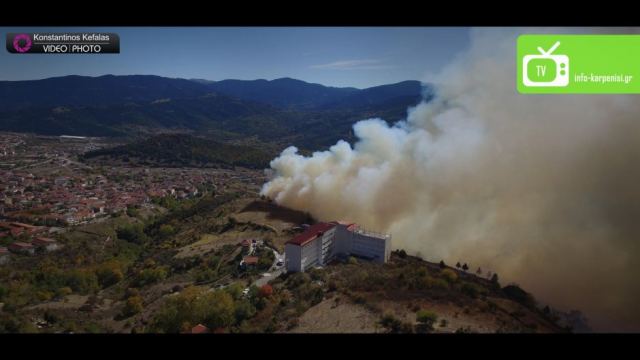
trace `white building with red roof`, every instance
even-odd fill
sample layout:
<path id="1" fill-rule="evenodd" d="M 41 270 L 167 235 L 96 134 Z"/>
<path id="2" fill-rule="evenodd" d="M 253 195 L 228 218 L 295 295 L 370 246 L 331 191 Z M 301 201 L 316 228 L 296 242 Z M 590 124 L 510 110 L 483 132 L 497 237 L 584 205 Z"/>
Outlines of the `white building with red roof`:
<path id="1" fill-rule="evenodd" d="M 357 224 L 341 222 L 323 222 L 314 224 L 285 244 L 286 270 L 297 272 L 313 267 L 326 265 L 340 255 L 346 256 L 350 255 L 381 263 L 388 262 L 391 246 L 391 235 L 366 231 Z"/>

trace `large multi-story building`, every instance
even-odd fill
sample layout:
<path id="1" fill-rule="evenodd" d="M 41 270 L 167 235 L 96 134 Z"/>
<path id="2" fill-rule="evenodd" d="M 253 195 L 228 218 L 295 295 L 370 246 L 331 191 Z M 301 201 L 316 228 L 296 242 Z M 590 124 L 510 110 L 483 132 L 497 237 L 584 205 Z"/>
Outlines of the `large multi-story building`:
<path id="1" fill-rule="evenodd" d="M 332 222 L 322 222 L 311 226 L 305 231 L 286 243 L 285 248 L 286 267 L 287 271 L 301 271 L 316 266 L 322 266 L 339 256 L 351 255 L 381 263 L 388 262 L 391 246 L 391 235 L 367 231 L 355 223 Z"/>

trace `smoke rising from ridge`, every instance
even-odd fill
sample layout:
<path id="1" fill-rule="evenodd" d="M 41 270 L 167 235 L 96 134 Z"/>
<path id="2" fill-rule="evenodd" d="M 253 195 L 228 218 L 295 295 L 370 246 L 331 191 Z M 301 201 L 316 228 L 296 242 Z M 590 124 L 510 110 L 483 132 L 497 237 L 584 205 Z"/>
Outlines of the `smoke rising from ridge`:
<path id="1" fill-rule="evenodd" d="M 407 120 L 390 126 L 381 119 L 362 120 L 353 126 L 357 141 L 353 147 L 342 140 L 327 150 L 303 158 L 292 146 L 271 162 L 274 175 L 261 191 L 280 204 L 305 211 L 322 220 L 349 219 L 372 229 L 393 233 L 393 248 L 401 248 L 431 261 L 464 262 L 497 272 L 503 282 L 516 281 L 538 298 L 560 308 L 584 310 L 597 330 L 640 330 L 640 311 L 636 305 L 640 300 L 640 220 L 640 101 L 634 95 L 519 95 L 516 90 L 515 48 L 517 32 L 498 29 L 472 30 L 471 48 L 441 73 L 424 80 L 435 85 L 436 99 L 409 109 Z M 548 32 L 565 33 L 569 31 L 557 29 Z"/>

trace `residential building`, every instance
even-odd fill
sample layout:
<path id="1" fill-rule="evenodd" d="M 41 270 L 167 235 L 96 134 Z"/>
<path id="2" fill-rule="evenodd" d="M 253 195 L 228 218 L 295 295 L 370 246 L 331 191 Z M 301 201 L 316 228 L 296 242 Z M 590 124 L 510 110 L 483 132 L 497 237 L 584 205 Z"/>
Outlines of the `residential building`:
<path id="1" fill-rule="evenodd" d="M 35 251 L 35 250 L 32 244 L 21 242 L 15 242 L 8 245 L 8 249 L 13 252 L 16 253 L 22 254 L 33 255 Z"/>
<path id="2" fill-rule="evenodd" d="M 0 265 L 6 264 L 9 260 L 10 254 L 9 255 L 9 250 L 5 247 L 0 247 Z"/>
<path id="3" fill-rule="evenodd" d="M 53 251 L 58 249 L 59 247 L 58 243 L 53 239 L 42 237 L 38 237 L 31 241 L 34 246 L 43 248 L 47 251 Z"/>

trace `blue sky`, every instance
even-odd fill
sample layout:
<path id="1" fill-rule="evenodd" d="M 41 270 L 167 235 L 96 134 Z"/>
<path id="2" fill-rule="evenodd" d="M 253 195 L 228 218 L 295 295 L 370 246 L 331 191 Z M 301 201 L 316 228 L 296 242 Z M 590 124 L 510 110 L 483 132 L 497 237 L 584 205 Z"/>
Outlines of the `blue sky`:
<path id="1" fill-rule="evenodd" d="M 108 74 L 122 75 L 135 74 L 150 74 L 171 77 L 217 80 L 230 79 L 270 79 L 290 77 L 331 86 L 351 86 L 361 88 L 412 79 L 421 80 L 427 72 L 436 72 L 469 44 L 469 28 L 400 28 L 347 28 L 325 27 L 314 28 L 240 27 L 218 27 L 146 28 L 142 27 L 114 28 L 16 28 L 2 27 L 3 39 L 7 32 L 79 32 L 86 31 L 119 33 L 121 41 L 121 53 L 96 55 L 58 54 L 11 54 L 4 50 L 0 51 L 0 80 L 27 80 L 74 74 L 93 76 Z"/>

